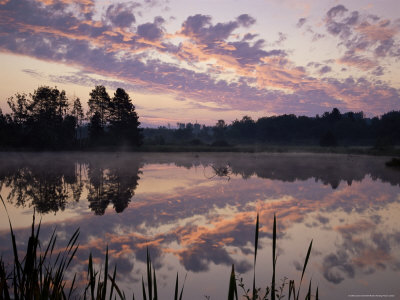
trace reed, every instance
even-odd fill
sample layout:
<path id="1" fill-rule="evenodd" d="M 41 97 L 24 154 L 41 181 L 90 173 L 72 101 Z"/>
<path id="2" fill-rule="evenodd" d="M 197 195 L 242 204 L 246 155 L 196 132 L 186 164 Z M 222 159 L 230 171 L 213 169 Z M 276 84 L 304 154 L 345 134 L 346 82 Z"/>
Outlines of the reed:
<path id="1" fill-rule="evenodd" d="M 258 245 L 259 233 L 259 216 L 257 213 L 255 236 L 254 265 L 253 270 L 252 293 L 250 293 L 250 289 L 246 288 L 242 277 L 238 279 L 234 271 L 234 266 L 233 264 L 229 282 L 228 300 L 238 299 L 236 281 L 243 292 L 243 297 L 247 300 L 268 300 L 285 299 L 284 291 L 286 284 L 288 287 L 287 299 L 299 300 L 300 294 L 300 290 L 305 272 L 308 264 L 312 248 L 313 241 L 310 242 L 304 263 L 297 291 L 296 293 L 295 280 L 290 280 L 288 286 L 286 282 L 287 278 L 286 277 L 282 280 L 282 284 L 277 288 L 276 283 L 276 265 L 277 259 L 276 250 L 277 246 L 276 219 L 275 213 L 274 215 L 272 238 L 272 274 L 271 283 L 266 285 L 264 294 L 261 293 L 261 288 L 256 288 L 256 266 Z M 312 295 L 311 281 L 310 279 L 308 291 L 305 296 L 305 299 L 311 299 Z M 318 300 L 318 288 L 317 286 L 315 297 L 316 300 Z M 233 280 L 233 278 L 237 279 Z"/>
<path id="2" fill-rule="evenodd" d="M 53 231 L 47 246 L 42 250 L 42 246 L 39 241 L 41 222 L 35 225 L 35 213 L 33 216 L 32 225 L 28 244 L 24 258 L 20 259 L 15 236 L 5 203 L 0 194 L 0 198 L 7 213 L 9 223 L 13 254 L 12 270 L 8 272 L 4 260 L 0 256 L 0 300 L 19 299 L 29 300 L 38 299 L 77 299 L 76 288 L 77 273 L 73 276 L 72 281 L 68 281 L 66 277 L 68 269 L 78 249 L 79 228 L 74 232 L 67 245 L 61 252 L 54 251 L 57 239 L 55 230 Z M 284 292 L 286 285 L 288 288 L 287 299 L 299 300 L 302 282 L 311 253 L 312 245 L 311 241 L 306 255 L 297 291 L 294 280 L 290 280 L 288 284 L 285 277 L 280 286 L 276 286 L 276 264 L 277 260 L 276 249 L 276 218 L 274 214 L 272 249 L 272 276 L 271 283 L 266 285 L 265 292 L 261 293 L 261 288 L 256 288 L 256 269 L 259 234 L 259 217 L 257 213 L 255 236 L 255 245 L 252 289 L 246 289 L 242 278 L 237 278 L 234 265 L 232 265 L 229 281 L 228 294 L 228 300 L 238 300 L 239 298 L 249 300 L 267 300 L 284 299 Z M 105 253 L 103 269 L 95 270 L 92 254 L 89 255 L 86 281 L 82 298 L 95 300 L 118 299 L 128 299 L 116 282 L 117 269 L 115 265 L 111 274 L 109 270 L 109 256 L 107 247 Z M 146 267 L 146 284 L 142 276 L 142 300 L 159 300 L 158 293 L 156 272 L 147 248 Z M 186 276 L 179 291 L 179 276 L 177 272 L 175 283 L 174 300 L 182 300 Z M 311 299 L 312 295 L 311 280 L 304 299 Z M 238 294 L 237 284 L 243 291 L 243 295 Z M 318 286 L 314 298 L 318 300 Z"/>

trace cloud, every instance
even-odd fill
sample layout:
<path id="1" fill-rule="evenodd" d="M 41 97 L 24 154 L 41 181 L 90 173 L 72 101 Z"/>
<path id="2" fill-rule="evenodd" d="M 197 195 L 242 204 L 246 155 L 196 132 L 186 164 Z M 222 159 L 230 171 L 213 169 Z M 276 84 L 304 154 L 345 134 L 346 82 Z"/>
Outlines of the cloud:
<path id="1" fill-rule="evenodd" d="M 372 72 L 373 75 L 376 76 L 382 76 L 384 73 L 384 68 L 381 66 L 377 66 Z"/>
<path id="2" fill-rule="evenodd" d="M 335 254 L 330 254 L 325 257 L 323 261 L 323 271 L 324 269 L 323 275 L 325 279 L 332 283 L 337 284 L 341 283 L 345 279 L 344 275 L 350 278 L 354 278 L 355 272 L 354 268 L 348 261 L 348 255 L 343 251 L 339 251 Z"/>
<path id="3" fill-rule="evenodd" d="M 182 33 L 186 35 L 196 39 L 202 42 L 207 43 L 223 40 L 227 39 L 234 30 L 239 27 L 239 22 L 232 21 L 227 23 L 218 23 L 215 25 L 211 25 L 211 16 L 198 14 L 193 16 L 188 17 L 184 22 L 182 26 Z"/>
<path id="4" fill-rule="evenodd" d="M 243 41 L 250 40 L 251 40 L 258 36 L 258 34 L 254 34 L 248 33 L 244 35 L 243 40 Z"/>
<path id="5" fill-rule="evenodd" d="M 357 109 L 363 110 L 368 114 L 379 114 L 399 107 L 399 91 L 386 84 L 375 84 L 367 78 L 352 86 L 345 81 L 326 77 L 329 73 L 325 71 L 323 79 L 312 77 L 307 70 L 291 61 L 287 50 L 273 47 L 271 43 L 261 38 L 256 39 L 257 33 L 247 33 L 247 27 L 255 23 L 255 19 L 245 13 L 227 22 L 214 22 L 211 16 L 199 14 L 187 17 L 182 23 L 181 29 L 174 33 L 165 32 L 163 17 L 157 17 L 151 22 L 140 24 L 135 19 L 134 11 L 137 4 L 132 2 L 113 4 L 107 8 L 102 20 L 93 19 L 93 3 L 89 1 L 74 2 L 64 0 L 47 4 L 24 0 L 11 0 L 0 7 L 0 51 L 28 56 L 47 61 L 72 65 L 82 70 L 81 74 L 69 74 L 51 77 L 58 82 L 74 82 L 91 85 L 93 81 L 88 74 L 97 74 L 108 77 L 111 85 L 123 82 L 128 86 L 143 92 L 170 94 L 174 97 L 184 97 L 199 103 L 213 101 L 216 109 L 250 110 L 255 112 L 264 111 L 277 114 L 291 112 L 315 115 L 335 106 L 342 110 Z M 338 6 L 327 14 L 328 22 L 343 23 L 353 38 L 340 41 L 342 47 L 348 48 L 344 56 L 336 61 L 371 73 L 379 67 L 376 59 L 396 55 L 397 42 L 393 22 L 372 21 L 368 18 L 369 25 L 361 25 L 365 18 L 358 17 Z M 372 43 L 376 32 L 385 32 L 385 38 Z M 287 36 L 282 32 L 277 42 L 282 43 Z M 374 57 L 368 56 L 366 50 L 375 52 Z M 79 6 L 79 10 L 74 10 L 75 5 Z"/>
<path id="6" fill-rule="evenodd" d="M 236 19 L 239 24 L 245 27 L 248 27 L 254 24 L 255 24 L 256 20 L 254 18 L 247 14 L 243 14 L 239 16 L 238 15 L 237 19 Z"/>
<path id="7" fill-rule="evenodd" d="M 356 67 L 365 71 L 373 69 L 373 68 L 377 67 L 377 63 L 366 57 L 359 55 L 352 51 L 347 51 L 345 55 L 346 56 L 344 56 L 338 60 L 338 62 L 346 65 Z"/>
<path id="8" fill-rule="evenodd" d="M 327 13 L 328 18 L 332 19 L 338 15 L 342 15 L 349 10 L 342 5 L 338 5 L 336 6 L 331 8 Z"/>
<path id="9" fill-rule="evenodd" d="M 74 262 L 83 269 L 87 264 L 87 259 L 90 250 L 95 258 L 104 258 L 107 243 L 110 250 L 110 259 L 117 263 L 123 280 L 130 281 L 132 275 L 132 268 L 145 274 L 145 270 L 140 270 L 141 263 L 146 262 L 146 246 L 148 245 L 156 267 L 167 266 L 169 262 L 167 254 L 175 255 L 182 263 L 186 270 L 197 272 L 207 270 L 214 264 L 225 266 L 228 271 L 231 262 L 238 266 L 238 271 L 244 273 L 251 270 L 254 245 L 254 233 L 255 211 L 260 211 L 260 250 L 270 245 L 273 214 L 278 211 L 279 239 L 282 233 L 289 230 L 304 219 L 315 218 L 315 226 L 328 223 L 337 224 L 338 215 L 354 222 L 343 224 L 335 228 L 340 237 L 332 245 L 332 249 L 315 264 L 322 266 L 323 277 L 334 284 L 350 278 L 358 278 L 357 274 L 360 270 L 365 274 L 379 268 L 397 267 L 399 262 L 393 259 L 400 241 L 400 235 L 394 227 L 391 233 L 385 223 L 381 224 L 386 218 L 377 218 L 375 214 L 384 214 L 392 205 L 398 203 L 398 187 L 400 179 L 396 173 L 384 172 L 385 167 L 381 160 L 372 160 L 367 157 L 353 157 L 351 164 L 342 157 L 332 157 L 327 160 L 325 156 L 305 155 L 284 155 L 278 160 L 273 156 L 266 156 L 261 159 L 250 159 L 235 155 L 228 156 L 210 155 L 195 159 L 181 155 L 170 157 L 139 154 L 138 156 L 104 154 L 67 157 L 48 153 L 40 157 L 47 162 L 32 160 L 26 155 L 4 156 L 1 162 L 4 178 L 16 177 L 5 166 L 15 165 L 27 168 L 25 162 L 37 167 L 28 172 L 30 176 L 53 171 L 47 167 L 54 162 L 62 165 L 69 182 L 62 186 L 68 189 L 78 177 L 76 159 L 90 170 L 97 169 L 106 174 L 113 170 L 119 170 L 119 178 L 129 179 L 139 169 L 152 178 L 163 178 L 171 174 L 171 165 L 183 166 L 194 171 L 182 173 L 185 178 L 184 184 L 165 193 L 143 189 L 140 196 L 133 197 L 128 208 L 121 214 L 106 213 L 101 219 L 86 212 L 88 203 L 82 199 L 71 206 L 81 205 L 82 213 L 80 217 L 70 218 L 58 225 L 59 236 L 69 236 L 78 226 L 82 230 L 79 239 L 80 247 Z M 228 182 L 208 180 L 202 173 L 193 177 L 185 175 L 196 173 L 194 169 L 204 169 L 205 174 L 211 170 L 210 161 L 217 165 L 225 165 L 230 161 L 232 169 L 232 179 Z M 7 231 L 0 234 L 0 247 L 3 254 L 12 256 L 12 250 L 9 246 L 10 236 Z M 29 233 L 29 228 L 14 231 L 20 241 L 29 241 L 25 238 Z M 47 222 L 42 225 L 41 233 L 45 236 L 50 235 L 54 224 Z M 326 185 L 341 181 L 336 191 Z M 38 180 L 31 183 L 43 188 L 43 181 Z M 86 189 L 87 183 L 84 174 L 81 179 Z M 342 183 L 354 180 L 351 187 Z M 364 218 L 372 211 L 374 218 Z M 144 176 L 138 183 L 144 187 Z M 303 265 L 294 263 L 300 271 Z M 237 257 L 245 258 L 237 263 Z M 27 246 L 22 243 L 21 249 Z M 64 244 L 56 244 L 61 248 Z M 241 176 L 249 179 L 244 181 Z"/>
<path id="10" fill-rule="evenodd" d="M 137 31 L 138 35 L 148 40 L 153 41 L 161 39 L 163 35 L 163 30 L 160 26 L 163 24 L 164 20 L 160 17 L 159 17 L 155 19 L 154 23 L 147 23 L 139 25 Z"/>
<path id="11" fill-rule="evenodd" d="M 367 15 L 367 16 L 361 14 L 357 11 L 349 12 L 347 8 L 342 5 L 339 5 L 332 8 L 326 13 L 325 24 L 327 31 L 332 35 L 337 36 L 342 40 L 338 45 L 342 45 L 346 47 L 348 52 L 362 52 L 366 55 L 370 56 L 369 60 L 382 58 L 389 57 L 400 57 L 399 45 L 397 37 L 400 31 L 400 28 L 387 19 L 382 19 L 376 16 Z"/>
<path id="12" fill-rule="evenodd" d="M 323 66 L 319 71 L 320 74 L 325 74 L 331 72 L 332 70 L 330 66 Z"/>
<path id="13" fill-rule="evenodd" d="M 305 18 L 300 18 L 297 23 L 296 25 L 299 29 L 300 28 L 306 23 L 307 19 Z"/>
<path id="14" fill-rule="evenodd" d="M 108 7 L 105 15 L 107 20 L 108 20 L 115 26 L 123 28 L 129 27 L 134 23 L 136 22 L 136 18 L 132 12 L 132 10 L 138 6 L 138 4 L 134 3 L 119 3 L 117 4 L 113 4 Z"/>

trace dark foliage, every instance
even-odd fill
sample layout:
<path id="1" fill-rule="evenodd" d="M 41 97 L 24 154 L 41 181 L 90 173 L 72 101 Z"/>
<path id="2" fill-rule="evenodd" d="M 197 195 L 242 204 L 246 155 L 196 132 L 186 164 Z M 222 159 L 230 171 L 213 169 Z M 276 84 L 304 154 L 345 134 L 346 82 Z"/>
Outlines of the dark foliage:
<path id="1" fill-rule="evenodd" d="M 374 146 L 378 149 L 384 149 L 400 144 L 400 112 L 393 111 L 385 114 L 380 117 L 366 118 L 362 112 L 352 112 L 342 113 L 335 107 L 331 112 L 326 112 L 321 116 L 310 117 L 287 114 L 278 116 L 262 117 L 255 121 L 250 116 L 245 116 L 240 120 L 236 119 L 229 125 L 223 120 L 218 120 L 215 126 L 209 126 L 187 123 L 188 124 L 178 123 L 178 129 L 169 129 L 165 127 L 144 130 L 145 144 L 154 145 L 174 144 L 178 145 L 183 143 L 193 145 L 192 140 L 200 140 L 202 145 L 221 146 L 244 144 L 302 145 L 319 145 L 324 147 L 347 146 Z"/>
<path id="2" fill-rule="evenodd" d="M 129 96 L 123 89 L 118 88 L 113 98 L 110 98 L 104 86 L 97 86 L 91 91 L 88 103 L 89 110 L 88 115 L 89 124 L 85 125 L 82 105 L 78 97 L 70 104 L 64 91 L 42 85 L 30 95 L 18 94 L 9 98 L 7 102 L 11 110 L 10 114 L 4 115 L 0 109 L 0 146 L 7 148 L 47 149 L 51 150 L 62 149 L 74 149 L 93 146 L 119 146 L 123 145 L 138 146 L 142 143 L 142 138 L 139 119 Z"/>
<path id="3" fill-rule="evenodd" d="M 51 213 L 56 213 L 65 209 L 69 201 L 79 202 L 83 191 L 86 190 L 90 209 L 97 215 L 103 215 L 108 207 L 112 205 L 115 212 L 119 213 L 125 210 L 134 197 L 138 184 L 141 164 L 136 160 L 122 161 L 110 161 L 96 158 L 79 160 L 73 159 L 60 159 L 60 156 L 47 156 L 35 162 L 18 157 L 18 159 L 13 158 L 6 161 L 2 160 L 2 168 L 0 172 L 0 184 L 10 192 L 4 200 L 18 207 L 33 206 L 37 212 L 42 214 Z M 82 174 L 87 172 L 87 178 Z"/>
<path id="4" fill-rule="evenodd" d="M 322 136 L 320 140 L 320 146 L 325 147 L 333 147 L 337 146 L 337 142 L 336 138 L 332 132 L 330 130 L 323 135 Z"/>
<path id="5" fill-rule="evenodd" d="M 231 145 L 246 144 L 301 145 L 319 145 L 323 147 L 348 146 L 373 146 L 377 150 L 384 150 L 400 144 L 400 111 L 391 111 L 379 117 L 366 118 L 362 112 L 352 112 L 342 113 L 336 108 L 315 117 L 299 116 L 288 114 L 278 116 L 262 117 L 255 121 L 250 116 L 245 116 L 240 120 L 236 119 L 229 126 L 222 118 L 213 126 L 207 126 L 196 123 L 178 123 L 178 129 L 173 129 L 165 127 L 141 129 L 139 119 L 131 99 L 124 89 L 118 88 L 111 99 L 104 86 L 97 86 L 91 91 L 88 103 L 87 123 L 84 122 L 84 115 L 80 99 L 76 98 L 70 105 L 64 91 L 42 85 L 30 95 L 17 94 L 7 100 L 12 113 L 4 115 L 0 109 L 0 147 L 7 148 L 48 149 L 74 149 L 106 147 L 108 148 L 135 147 L 145 144 L 150 145 L 173 145 L 210 146 L 227 147 Z"/>
<path id="6" fill-rule="evenodd" d="M 400 169 L 400 158 L 392 158 L 391 160 L 385 163 L 386 165 L 386 166 L 395 168 Z"/>

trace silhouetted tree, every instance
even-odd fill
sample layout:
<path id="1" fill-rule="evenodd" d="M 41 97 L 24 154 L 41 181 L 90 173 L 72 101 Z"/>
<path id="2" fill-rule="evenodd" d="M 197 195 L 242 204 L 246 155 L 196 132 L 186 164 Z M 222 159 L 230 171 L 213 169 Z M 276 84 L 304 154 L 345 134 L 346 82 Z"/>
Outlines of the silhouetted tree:
<path id="1" fill-rule="evenodd" d="M 400 143 L 400 111 L 391 111 L 381 116 L 377 131 L 379 139 L 380 138 L 384 138 L 392 144 L 392 145 Z"/>
<path id="2" fill-rule="evenodd" d="M 16 95 L 9 98 L 8 98 L 7 102 L 12 112 L 11 117 L 12 115 L 13 122 L 17 124 L 21 124 L 27 121 L 28 115 L 28 109 L 29 105 L 28 101 L 27 96 L 26 94 L 21 94 L 17 93 Z"/>
<path id="3" fill-rule="evenodd" d="M 227 131 L 227 126 L 224 120 L 220 119 L 222 120 L 218 120 L 216 124 L 213 128 L 214 136 L 216 140 L 223 140 L 225 139 L 226 129 Z"/>
<path id="4" fill-rule="evenodd" d="M 118 88 L 115 93 L 113 98 L 111 99 L 110 106 L 109 123 L 110 121 L 110 132 L 115 142 L 120 144 L 125 142 L 131 145 L 140 145 L 142 142 L 141 130 L 139 128 L 140 122 L 134 106 L 128 94 L 122 88 Z"/>
<path id="5" fill-rule="evenodd" d="M 76 118 L 78 126 L 79 125 L 81 125 L 83 121 L 84 117 L 83 109 L 82 106 L 81 102 L 79 98 L 76 98 L 73 103 L 73 106 L 71 112 L 72 116 L 73 116 Z"/>
<path id="6" fill-rule="evenodd" d="M 101 141 L 101 140 L 104 136 L 105 131 L 103 126 L 102 126 L 100 113 L 96 111 L 90 119 L 90 122 L 88 126 L 89 138 L 92 145 L 98 145 Z"/>
<path id="7" fill-rule="evenodd" d="M 253 139 L 256 135 L 256 125 L 254 121 L 251 117 L 247 116 L 243 116 L 241 121 L 237 120 L 233 121 L 231 126 L 230 135 L 231 136 L 236 139 L 249 141 Z"/>
<path id="8" fill-rule="evenodd" d="M 23 137 L 26 144 L 41 148 L 48 146 L 55 147 L 63 145 L 63 121 L 67 111 L 68 104 L 65 91 L 60 91 L 56 88 L 51 88 L 47 86 L 41 86 L 30 95 L 28 99 L 25 94 L 17 94 L 14 101 L 14 97 L 9 98 L 8 102 L 12 111 L 12 118 L 19 127 L 20 132 Z"/>
<path id="9" fill-rule="evenodd" d="M 79 140 L 83 139 L 82 138 L 82 131 L 81 129 L 84 118 L 84 114 L 81 102 L 79 98 L 76 98 L 73 103 L 72 109 L 71 112 L 72 116 L 74 116 L 76 120 L 76 133 L 75 137 Z"/>
<path id="10" fill-rule="evenodd" d="M 100 125 L 104 128 L 107 122 L 107 120 L 109 116 L 110 104 L 111 99 L 107 92 L 105 87 L 101 85 L 99 85 L 94 88 L 90 93 L 90 98 L 88 101 L 89 110 L 88 113 L 89 118 L 93 117 L 95 113 L 98 113 L 100 120 Z"/>
<path id="11" fill-rule="evenodd" d="M 182 123 L 177 123 L 178 129 L 174 131 L 173 135 L 175 139 L 182 141 L 187 141 L 193 138 L 193 124 L 191 123 L 186 123 L 188 124 Z"/>

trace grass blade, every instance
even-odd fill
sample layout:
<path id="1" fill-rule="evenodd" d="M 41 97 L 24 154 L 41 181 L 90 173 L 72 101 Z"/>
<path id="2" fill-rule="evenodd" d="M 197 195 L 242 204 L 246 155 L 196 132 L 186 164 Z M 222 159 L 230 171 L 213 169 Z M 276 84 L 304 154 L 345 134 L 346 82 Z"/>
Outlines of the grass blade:
<path id="1" fill-rule="evenodd" d="M 255 236 L 255 250 L 254 259 L 253 276 L 253 290 L 252 299 L 255 300 L 257 297 L 257 293 L 255 285 L 255 276 L 256 262 L 258 245 L 259 229 L 259 214 L 257 213 L 256 225 Z"/>
<path id="2" fill-rule="evenodd" d="M 305 299 L 307 300 L 311 300 L 311 280 L 310 280 L 308 292 Z"/>
<path id="3" fill-rule="evenodd" d="M 154 298 L 152 299 L 157 300 L 158 300 L 158 293 L 157 288 L 156 273 L 154 267 L 153 268 L 153 275 L 154 291 Z"/>
<path id="4" fill-rule="evenodd" d="M 183 294 L 183 292 L 187 276 L 187 275 L 186 273 L 184 280 L 181 290 L 179 300 L 182 300 Z"/>
<path id="5" fill-rule="evenodd" d="M 312 247 L 313 240 L 311 240 L 307 253 L 303 267 L 301 278 L 299 285 L 298 291 L 297 293 L 297 297 L 296 299 L 298 300 L 300 292 L 300 290 L 304 274 L 307 266 L 311 251 Z"/>
<path id="6" fill-rule="evenodd" d="M 74 288 L 74 286 L 76 278 L 76 274 L 75 273 L 73 279 L 68 296 L 68 299 L 72 299 L 71 298 Z"/>
<path id="7" fill-rule="evenodd" d="M 117 293 L 120 298 L 121 299 L 125 299 L 125 296 L 123 292 L 122 293 L 115 281 L 115 274 L 116 276 L 115 271 L 114 274 L 112 278 L 109 274 L 108 277 L 110 279 L 113 289 L 114 287 Z M 112 294 L 110 294 L 110 300 L 112 299 Z"/>
<path id="8" fill-rule="evenodd" d="M 174 300 L 178 300 L 178 274 L 177 272 L 176 278 L 175 291 L 174 296 Z"/>
<path id="9" fill-rule="evenodd" d="M 230 278 L 229 285 L 228 296 L 228 300 L 234 300 L 234 299 L 238 300 L 237 289 L 236 282 L 236 278 L 234 268 L 234 264 L 232 264 L 232 268 Z M 235 297 L 236 295 L 236 299 Z"/>
<path id="10" fill-rule="evenodd" d="M 149 300 L 152 300 L 152 284 L 151 267 L 151 261 L 148 248 L 147 246 L 147 277 Z"/>
<path id="11" fill-rule="evenodd" d="M 273 232 L 273 244 L 272 251 L 273 249 L 272 257 L 273 271 L 272 275 L 271 290 L 271 300 L 275 300 L 275 289 L 276 265 L 276 216 L 274 213 Z"/>
<path id="12" fill-rule="evenodd" d="M 91 295 L 91 299 L 96 299 L 94 298 L 95 280 L 93 268 L 92 255 L 90 252 L 89 257 L 88 272 L 89 278 L 89 282 L 88 284 L 90 288 Z"/>
<path id="13" fill-rule="evenodd" d="M 143 277 L 142 275 L 142 286 L 143 300 L 147 300 L 147 298 L 145 288 Z"/>
<path id="14" fill-rule="evenodd" d="M 116 272 L 116 264 L 114 267 L 113 275 L 111 281 L 111 288 L 109 298 L 109 300 L 112 300 L 113 290 L 114 290 L 114 286 L 113 282 L 115 282 Z"/>

